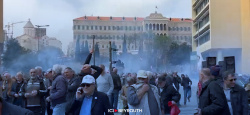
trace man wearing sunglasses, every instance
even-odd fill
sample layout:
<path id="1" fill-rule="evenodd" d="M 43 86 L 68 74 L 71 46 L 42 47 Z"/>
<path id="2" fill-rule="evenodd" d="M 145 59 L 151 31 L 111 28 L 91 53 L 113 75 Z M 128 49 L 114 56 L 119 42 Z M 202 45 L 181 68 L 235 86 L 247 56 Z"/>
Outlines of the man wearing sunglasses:
<path id="1" fill-rule="evenodd" d="M 95 90 L 96 86 L 94 77 L 90 75 L 87 75 L 83 77 L 82 82 L 80 86 L 77 90 L 76 94 L 76 98 L 70 109 L 69 114 L 78 115 L 104 115 L 105 112 L 105 115 L 113 115 L 113 113 L 112 112 L 108 112 L 108 109 L 112 109 L 111 108 L 108 97 L 105 93 L 99 92 Z"/>
<path id="2" fill-rule="evenodd" d="M 223 73 L 223 80 L 224 82 L 223 87 L 225 95 L 227 99 L 227 101 L 231 115 L 248 115 L 248 104 L 247 94 L 245 90 L 241 87 L 235 83 L 237 78 L 236 77 L 234 74 L 234 73 L 226 71 L 226 72 Z"/>

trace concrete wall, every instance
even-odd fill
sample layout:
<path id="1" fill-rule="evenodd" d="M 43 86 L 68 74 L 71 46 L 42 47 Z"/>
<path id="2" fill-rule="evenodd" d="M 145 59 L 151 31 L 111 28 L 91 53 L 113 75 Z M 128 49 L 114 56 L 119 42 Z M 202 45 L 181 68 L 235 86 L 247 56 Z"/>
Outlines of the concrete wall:
<path id="1" fill-rule="evenodd" d="M 242 73 L 249 74 L 250 74 L 250 68 L 249 70 L 250 64 L 250 0 L 241 0 L 241 23 L 242 27 L 241 25 L 242 33 L 241 32 L 242 36 Z"/>
<path id="2" fill-rule="evenodd" d="M 210 0 L 210 9 L 209 7 L 210 13 L 210 19 L 211 47 L 214 48 L 241 48 L 242 44 L 241 37 L 241 19 L 240 21 L 241 13 L 241 7 L 240 0 Z"/>

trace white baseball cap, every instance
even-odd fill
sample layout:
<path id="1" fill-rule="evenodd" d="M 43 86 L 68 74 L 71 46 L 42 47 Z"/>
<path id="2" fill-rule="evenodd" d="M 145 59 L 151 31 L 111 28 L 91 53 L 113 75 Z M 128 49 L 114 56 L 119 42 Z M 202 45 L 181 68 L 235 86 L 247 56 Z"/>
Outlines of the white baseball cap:
<path id="1" fill-rule="evenodd" d="M 147 78 L 147 72 L 144 70 L 139 70 L 137 73 L 137 78 Z"/>
<path id="2" fill-rule="evenodd" d="M 87 75 L 83 77 L 81 85 L 82 84 L 84 83 L 91 84 L 95 83 L 95 78 L 94 77 L 90 75 Z"/>

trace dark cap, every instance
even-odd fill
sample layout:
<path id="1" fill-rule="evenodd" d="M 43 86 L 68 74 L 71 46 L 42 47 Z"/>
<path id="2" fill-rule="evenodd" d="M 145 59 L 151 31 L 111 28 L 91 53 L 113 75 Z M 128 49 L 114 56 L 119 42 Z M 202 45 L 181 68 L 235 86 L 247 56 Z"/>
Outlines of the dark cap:
<path id="1" fill-rule="evenodd" d="M 215 66 L 211 66 L 210 69 L 210 73 L 214 76 L 219 76 L 221 67 L 222 66 L 216 65 Z"/>

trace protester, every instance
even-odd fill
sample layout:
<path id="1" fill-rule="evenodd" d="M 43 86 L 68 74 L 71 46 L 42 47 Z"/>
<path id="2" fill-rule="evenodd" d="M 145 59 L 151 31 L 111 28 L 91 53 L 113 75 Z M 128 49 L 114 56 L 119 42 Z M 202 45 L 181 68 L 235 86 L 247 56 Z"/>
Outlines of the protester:
<path id="1" fill-rule="evenodd" d="M 90 75 L 87 75 L 83 77 L 82 82 L 79 88 L 77 89 L 76 96 L 75 100 L 70 110 L 69 114 L 78 115 L 83 115 L 81 114 L 90 115 L 113 115 L 113 113 L 112 112 L 108 112 L 109 108 L 110 110 L 111 108 L 108 97 L 106 94 L 95 90 L 96 88 L 95 79 L 94 77 Z"/>
<path id="2" fill-rule="evenodd" d="M 242 87 L 237 84 L 235 84 L 237 78 L 236 77 L 233 72 L 229 72 L 227 71 L 223 74 L 223 78 L 224 84 L 223 83 L 224 92 L 226 96 L 227 101 L 231 115 L 248 115 L 248 97 L 246 91 Z"/>
<path id="3" fill-rule="evenodd" d="M 128 103 L 130 109 L 141 109 L 144 111 L 137 113 L 131 112 L 128 114 L 132 115 L 136 114 L 147 115 L 159 115 L 161 114 L 161 110 L 160 99 L 157 87 L 149 84 L 149 79 L 145 70 L 139 70 L 137 74 L 137 83 L 132 85 L 128 87 L 127 95 L 127 99 Z"/>
<path id="4" fill-rule="evenodd" d="M 17 80 L 16 82 L 12 84 L 11 93 L 10 91 L 10 96 L 12 96 L 14 98 L 13 103 L 13 104 L 18 106 L 25 107 L 25 101 L 24 96 L 21 95 L 21 93 L 19 93 L 22 85 L 23 86 L 25 84 L 23 79 L 23 75 L 22 72 L 18 72 L 16 75 L 16 80 Z"/>
<path id="5" fill-rule="evenodd" d="M 47 97 L 50 95 L 50 91 L 52 84 L 53 79 L 52 70 L 50 67 L 45 73 L 44 78 L 45 76 L 45 82 L 44 82 L 46 89 L 46 93 L 44 97 L 46 98 Z M 51 108 L 51 102 L 46 101 L 45 115 L 52 115 L 53 112 Z"/>
<path id="6" fill-rule="evenodd" d="M 127 93 L 128 87 L 136 83 L 136 82 L 135 78 L 131 77 L 127 77 L 126 80 L 127 84 L 122 87 L 121 92 L 121 96 L 120 96 L 123 103 L 123 109 L 128 109 L 127 97 Z M 122 113 L 128 115 L 128 112 L 127 112 Z"/>
<path id="7" fill-rule="evenodd" d="M 66 100 L 67 103 L 66 108 L 66 113 L 68 113 L 70 108 L 74 101 L 75 95 L 75 93 L 81 82 L 79 78 L 80 77 L 75 76 L 75 74 L 73 70 L 69 67 L 67 67 L 64 71 L 64 75 L 68 83 L 68 86 Z"/>
<path id="8" fill-rule="evenodd" d="M 113 81 L 114 88 L 112 93 L 111 94 L 111 107 L 114 107 L 112 108 L 117 109 L 118 99 L 119 95 L 119 91 L 120 91 L 122 86 L 121 83 L 120 76 L 117 74 L 118 70 L 117 68 L 113 68 L 113 72 L 112 70 L 111 74 Z"/>
<path id="9" fill-rule="evenodd" d="M 13 81 L 12 82 L 11 75 L 10 74 L 6 72 L 5 74 L 4 72 L 3 78 L 4 82 L 3 80 L 2 91 L 2 95 L 3 99 L 7 102 L 12 103 L 12 99 L 14 99 L 8 94 L 10 94 Z"/>
<path id="10" fill-rule="evenodd" d="M 161 75 L 158 79 L 158 87 L 159 87 L 158 89 L 160 94 L 162 115 L 169 114 L 170 114 L 170 109 L 172 109 L 168 106 L 168 102 L 171 101 L 173 105 L 174 103 L 175 105 L 178 101 L 179 103 L 180 98 L 180 94 L 178 92 L 171 84 L 167 83 L 168 81 L 166 79 L 165 75 Z"/>
<path id="11" fill-rule="evenodd" d="M 226 98 L 222 88 L 214 81 L 212 76 L 209 68 L 203 68 L 200 72 L 199 79 L 202 84 L 202 89 L 199 98 L 199 103 L 196 115 L 230 115 L 230 112 L 228 107 Z"/>
<path id="12" fill-rule="evenodd" d="M 100 76 L 96 79 L 97 87 L 97 91 L 105 93 L 109 98 L 110 104 L 111 106 L 111 94 L 114 88 L 113 80 L 110 74 L 108 73 L 106 73 L 105 68 L 105 66 L 104 65 L 100 65 L 100 69 L 101 67 L 103 71 L 102 72 Z"/>
<path id="13" fill-rule="evenodd" d="M 88 55 L 82 68 L 80 73 L 78 75 L 80 78 L 81 81 L 82 79 L 85 75 L 91 75 L 96 79 L 99 77 L 103 70 L 99 67 L 94 65 L 89 65 L 90 61 L 92 56 L 93 50 L 92 50 L 89 55 Z M 92 69 L 96 71 L 97 72 L 94 72 L 93 74 Z"/>
<path id="14" fill-rule="evenodd" d="M 35 115 L 39 115 L 43 114 L 42 106 L 43 96 L 46 94 L 42 91 L 45 90 L 46 90 L 44 85 L 43 81 L 38 79 L 36 72 L 38 72 L 34 69 L 31 69 L 30 72 L 30 78 L 28 82 L 21 87 L 20 96 L 24 96 L 26 99 L 26 108 L 34 112 Z"/>
<path id="15" fill-rule="evenodd" d="M 62 75 L 62 67 L 59 65 L 54 65 L 52 69 L 53 71 L 52 70 L 53 78 L 52 85 L 50 91 L 50 96 L 46 98 L 46 102 L 47 101 L 51 102 L 51 106 L 53 110 L 53 115 L 64 115 L 65 113 L 66 103 L 67 87 L 67 83 L 66 79 Z"/>
<path id="16" fill-rule="evenodd" d="M 184 105 L 186 105 L 186 101 L 188 98 L 189 103 L 190 101 L 191 93 L 191 89 L 192 81 L 188 78 L 190 77 L 183 75 L 185 74 L 181 74 L 182 81 L 181 82 L 182 87 L 183 85 L 184 95 Z"/>

